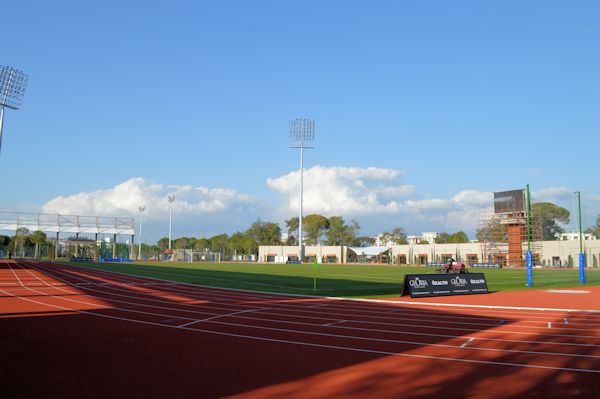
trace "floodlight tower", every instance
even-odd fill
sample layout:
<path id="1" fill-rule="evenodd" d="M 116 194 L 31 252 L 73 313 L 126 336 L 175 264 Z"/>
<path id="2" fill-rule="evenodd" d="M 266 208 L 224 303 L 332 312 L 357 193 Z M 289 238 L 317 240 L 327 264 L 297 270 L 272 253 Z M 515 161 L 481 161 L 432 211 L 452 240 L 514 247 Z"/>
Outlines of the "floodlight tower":
<path id="1" fill-rule="evenodd" d="M 172 205 L 175 199 L 175 197 L 174 195 L 170 195 L 168 196 L 169 206 L 169 238 L 168 249 L 171 250 L 171 245 L 172 240 L 171 236 L 172 230 Z"/>
<path id="2" fill-rule="evenodd" d="M 300 199 L 299 222 L 298 247 L 299 261 L 303 263 L 304 255 L 304 251 L 302 230 L 303 208 L 303 149 L 314 149 L 315 122 L 309 119 L 298 118 L 289 122 L 289 148 L 300 148 Z"/>
<path id="3" fill-rule="evenodd" d="M 140 218 L 139 235 L 139 239 L 138 258 L 142 257 L 141 256 L 142 244 L 142 227 L 143 213 L 145 209 L 145 206 L 139 206 Z"/>
<path id="4" fill-rule="evenodd" d="M 24 95 L 28 79 L 27 75 L 21 71 L 13 67 L 0 65 L 0 151 L 1 148 L 3 124 L 5 107 L 16 110 L 20 107 L 22 99 Z"/>

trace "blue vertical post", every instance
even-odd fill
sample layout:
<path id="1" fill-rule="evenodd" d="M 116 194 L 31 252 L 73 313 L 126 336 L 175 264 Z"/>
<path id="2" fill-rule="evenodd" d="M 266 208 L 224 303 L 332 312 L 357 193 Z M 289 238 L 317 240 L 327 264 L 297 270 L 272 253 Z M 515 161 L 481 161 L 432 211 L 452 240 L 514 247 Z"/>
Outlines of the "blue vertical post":
<path id="1" fill-rule="evenodd" d="M 585 284 L 585 254 L 583 253 L 579 253 L 579 260 L 580 280 L 580 284 Z"/>
<path id="2" fill-rule="evenodd" d="M 533 283 L 532 273 L 533 265 L 532 258 L 533 260 L 532 254 L 530 250 L 528 250 L 526 254 L 526 258 L 527 276 L 527 281 L 526 285 L 531 288 Z"/>
<path id="3" fill-rule="evenodd" d="M 528 287 L 532 287 L 533 283 L 532 271 L 533 267 L 533 260 L 531 250 L 531 203 L 529 185 L 528 183 L 526 186 L 527 218 L 527 239 L 528 249 L 526 255 L 527 278 L 526 285 Z"/>
<path id="4" fill-rule="evenodd" d="M 579 229 L 579 237 L 580 249 L 579 258 L 580 280 L 580 284 L 585 284 L 585 257 L 583 249 L 582 221 L 581 216 L 581 196 L 580 191 L 576 192 L 578 199 L 578 207 Z"/>

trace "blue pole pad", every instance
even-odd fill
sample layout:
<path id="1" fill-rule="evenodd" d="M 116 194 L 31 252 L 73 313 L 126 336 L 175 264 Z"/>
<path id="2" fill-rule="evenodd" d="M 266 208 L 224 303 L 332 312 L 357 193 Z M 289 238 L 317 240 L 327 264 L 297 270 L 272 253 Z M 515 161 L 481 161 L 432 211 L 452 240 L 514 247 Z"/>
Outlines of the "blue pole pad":
<path id="1" fill-rule="evenodd" d="M 526 256 L 527 277 L 527 281 L 526 284 L 528 287 L 532 287 L 533 281 L 532 273 L 533 263 L 532 255 L 531 251 L 527 251 Z"/>
<path id="2" fill-rule="evenodd" d="M 580 284 L 585 284 L 585 254 L 583 253 L 579 253 L 579 260 L 580 280 Z"/>

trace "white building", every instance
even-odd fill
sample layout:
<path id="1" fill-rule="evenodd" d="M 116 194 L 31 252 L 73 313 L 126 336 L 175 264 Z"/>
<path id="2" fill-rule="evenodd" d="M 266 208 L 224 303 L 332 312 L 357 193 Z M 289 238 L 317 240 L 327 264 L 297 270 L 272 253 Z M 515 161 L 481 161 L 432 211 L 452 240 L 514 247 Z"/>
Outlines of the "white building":
<path id="1" fill-rule="evenodd" d="M 415 235 L 407 236 L 407 240 L 408 244 L 418 244 L 424 241 L 425 241 L 430 244 L 434 244 L 436 241 L 438 237 L 438 233 L 436 232 L 422 232 L 421 235 Z"/>
<path id="2" fill-rule="evenodd" d="M 558 235 L 558 239 L 561 240 L 565 241 L 578 240 L 580 239 L 579 232 L 566 232 Z M 583 240 L 596 240 L 596 238 L 594 235 L 586 233 L 582 233 Z"/>
<path id="3" fill-rule="evenodd" d="M 434 262 L 444 262 L 450 258 L 462 261 L 469 265 L 477 263 L 493 263 L 511 266 L 506 251 L 491 256 L 484 243 L 470 242 L 457 244 L 418 244 L 394 245 L 384 252 L 379 258 L 383 262 L 387 261 L 396 264 L 426 264 Z M 538 251 L 534 260 L 534 264 L 548 267 L 564 267 L 570 263 L 578 265 L 579 244 L 577 240 L 538 241 Z M 315 256 L 320 262 L 329 263 L 347 263 L 356 251 L 344 246 L 305 246 L 306 261 L 311 261 Z M 284 263 L 288 261 L 298 259 L 298 246 L 260 246 L 258 262 L 267 262 Z M 584 241 L 584 249 L 588 267 L 600 267 L 600 240 L 594 239 Z M 527 243 L 523 242 L 523 255 L 527 249 Z"/>

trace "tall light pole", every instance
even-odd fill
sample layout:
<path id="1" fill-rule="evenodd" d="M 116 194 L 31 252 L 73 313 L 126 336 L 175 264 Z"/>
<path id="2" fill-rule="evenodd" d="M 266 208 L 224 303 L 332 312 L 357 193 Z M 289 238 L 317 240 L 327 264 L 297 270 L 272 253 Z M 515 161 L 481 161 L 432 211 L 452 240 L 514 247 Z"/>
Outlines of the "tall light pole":
<path id="1" fill-rule="evenodd" d="M 315 122 L 308 119 L 298 118 L 289 122 L 289 148 L 300 148 L 300 199 L 299 222 L 298 247 L 299 261 L 302 263 L 304 259 L 304 252 L 302 228 L 303 212 L 303 149 L 314 149 Z"/>
<path id="2" fill-rule="evenodd" d="M 169 238 L 168 249 L 171 250 L 172 244 L 171 246 L 172 238 L 172 205 L 175 199 L 175 195 L 170 195 L 168 196 L 169 206 Z"/>
<path id="3" fill-rule="evenodd" d="M 13 67 L 0 65 L 0 149 L 1 151 L 2 136 L 5 107 L 16 110 L 20 107 L 22 99 L 24 95 L 28 78 L 26 74 L 19 70 Z"/>
<path id="4" fill-rule="evenodd" d="M 142 227 L 143 213 L 145 209 L 145 206 L 139 206 L 140 218 L 139 235 L 139 239 L 138 258 L 142 257 L 141 256 L 142 244 Z"/>

